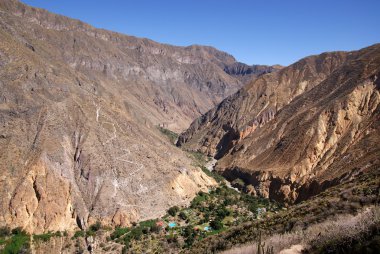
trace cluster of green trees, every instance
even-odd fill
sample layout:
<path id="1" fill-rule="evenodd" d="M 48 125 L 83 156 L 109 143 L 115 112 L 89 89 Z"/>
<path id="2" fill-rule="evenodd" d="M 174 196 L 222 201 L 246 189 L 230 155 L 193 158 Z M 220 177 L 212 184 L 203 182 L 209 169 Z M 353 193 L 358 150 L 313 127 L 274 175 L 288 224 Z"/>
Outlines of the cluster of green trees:
<path id="1" fill-rule="evenodd" d="M 6 245 L 5 246 L 1 253 L 6 254 L 11 254 L 26 253 L 29 249 L 30 243 L 30 236 L 20 227 L 15 228 L 11 230 L 7 227 L 3 227 L 1 228 L 0 229 L 0 237 L 1 243 Z"/>
<path id="2" fill-rule="evenodd" d="M 227 216 L 231 216 L 236 213 L 230 206 L 235 205 L 240 209 L 245 207 L 246 209 L 256 213 L 258 208 L 270 204 L 267 200 L 254 197 L 241 193 L 229 188 L 224 183 L 208 193 L 200 192 L 197 195 L 192 201 L 189 208 L 183 209 L 177 206 L 170 207 L 167 211 L 167 216 L 177 217 L 188 224 L 184 227 L 166 228 L 167 234 L 165 234 L 165 238 L 168 243 L 176 243 L 181 236 L 185 243 L 184 248 L 189 247 L 193 245 L 195 241 L 205 238 L 209 234 L 222 230 L 226 227 L 223 222 Z M 110 239 L 125 244 L 124 250 L 125 252 L 130 248 L 131 240 L 141 240 L 142 236 L 147 234 L 160 232 L 161 226 L 157 226 L 157 220 L 147 220 L 128 228 L 116 228 L 111 234 Z M 213 232 L 207 232 L 202 229 L 196 230 L 193 228 L 197 225 L 201 225 L 208 222 Z M 99 226 L 94 225 L 94 229 Z"/>
<path id="3" fill-rule="evenodd" d="M 189 247 L 194 243 L 196 235 L 196 231 L 194 229 L 192 225 L 187 225 L 183 231 L 182 230 L 182 235 L 185 239 L 185 247 Z"/>
<path id="4" fill-rule="evenodd" d="M 100 230 L 102 227 L 102 226 L 101 222 L 97 221 L 97 222 L 89 226 L 88 230 L 86 231 L 80 230 L 75 232 L 73 237 L 72 238 L 72 239 L 80 237 L 88 236 L 92 236 L 96 234 L 96 232 Z"/>
<path id="5" fill-rule="evenodd" d="M 42 241 L 42 242 L 46 242 L 50 240 L 53 237 L 59 237 L 63 235 L 67 236 L 67 232 L 62 232 L 59 231 L 55 232 L 50 232 L 37 235 L 33 235 L 33 240 L 37 242 Z"/>
<path id="6" fill-rule="evenodd" d="M 123 253 L 127 253 L 127 251 L 130 247 L 130 244 L 132 240 L 140 240 L 144 234 L 145 235 L 146 235 L 150 233 L 157 233 L 161 230 L 161 226 L 157 225 L 157 220 L 155 219 L 156 220 L 151 220 L 143 221 L 138 224 L 136 224 L 132 227 L 123 227 L 125 228 L 120 227 L 116 228 L 111 234 L 110 236 L 110 240 L 114 240 L 124 245 L 123 252 Z"/>

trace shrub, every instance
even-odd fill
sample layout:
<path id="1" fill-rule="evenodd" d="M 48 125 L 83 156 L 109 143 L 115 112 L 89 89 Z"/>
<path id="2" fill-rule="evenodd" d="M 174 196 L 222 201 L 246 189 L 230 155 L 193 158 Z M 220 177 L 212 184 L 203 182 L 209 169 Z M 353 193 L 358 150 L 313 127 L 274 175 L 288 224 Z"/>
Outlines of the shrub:
<path id="1" fill-rule="evenodd" d="M 13 235 L 27 235 L 27 234 L 21 227 L 17 227 L 13 229 L 11 230 L 13 231 L 11 231 Z"/>
<path id="2" fill-rule="evenodd" d="M 96 232 L 91 230 L 87 230 L 85 233 L 86 236 L 95 236 L 96 234 Z"/>
<path id="3" fill-rule="evenodd" d="M 132 238 L 137 240 L 140 239 L 143 233 L 142 230 L 142 228 L 138 227 L 136 228 L 134 228 L 132 229 L 130 234 Z"/>
<path id="4" fill-rule="evenodd" d="M 225 208 L 226 207 L 221 206 L 221 208 L 220 206 L 216 212 L 217 216 L 218 217 L 222 219 L 225 217 L 230 215 L 231 213 L 230 211 Z"/>
<path id="5" fill-rule="evenodd" d="M 33 239 L 38 242 L 39 241 L 45 242 L 49 241 L 52 236 L 53 236 L 52 233 L 48 232 L 50 233 L 41 234 L 39 235 L 35 235 L 34 234 Z"/>
<path id="6" fill-rule="evenodd" d="M 150 228 L 152 232 L 156 233 L 160 232 L 161 228 L 161 227 L 155 224 L 156 225 L 154 225 Z"/>
<path id="7" fill-rule="evenodd" d="M 146 227 L 142 228 L 142 233 L 144 234 L 148 234 L 150 232 L 150 228 L 149 227 Z"/>
<path id="8" fill-rule="evenodd" d="M 195 240 L 194 236 L 190 235 L 192 236 L 188 236 L 190 237 L 186 238 L 185 243 L 185 247 L 187 248 L 191 247 Z"/>
<path id="9" fill-rule="evenodd" d="M 179 210 L 180 209 L 176 206 L 174 206 L 168 209 L 168 214 L 174 217 L 177 213 Z"/>
<path id="10" fill-rule="evenodd" d="M 99 230 L 100 228 L 101 230 L 101 225 L 100 221 L 97 221 L 97 222 L 89 227 L 90 230 L 95 232 Z"/>
<path id="11" fill-rule="evenodd" d="M 59 237 L 63 236 L 63 232 L 59 231 L 56 232 L 52 235 L 58 237 Z"/>
<path id="12" fill-rule="evenodd" d="M 77 231 L 74 233 L 74 234 L 73 238 L 84 237 L 85 236 L 85 232 L 81 230 Z"/>
<path id="13" fill-rule="evenodd" d="M 0 237 L 2 237 L 9 236 L 11 233 L 11 231 L 9 227 L 0 227 Z"/>
<path id="14" fill-rule="evenodd" d="M 29 236 L 25 234 L 23 234 L 23 231 L 21 231 L 13 236 L 4 248 L 1 253 L 8 254 L 14 254 L 23 253 L 27 253 L 27 252 L 29 248 Z"/>
<path id="15" fill-rule="evenodd" d="M 190 208 L 196 209 L 198 208 L 199 210 L 202 206 L 201 203 L 207 199 L 207 195 L 201 194 L 203 195 L 199 195 L 199 193 L 191 202 Z"/>
<path id="16" fill-rule="evenodd" d="M 221 221 L 219 220 L 213 220 L 210 222 L 210 226 L 215 230 L 218 230 L 223 228 L 223 225 Z"/>
<path id="17" fill-rule="evenodd" d="M 230 198 L 227 198 L 223 201 L 223 205 L 226 206 L 234 204 L 234 200 Z"/>
<path id="18" fill-rule="evenodd" d="M 122 228 L 118 227 L 116 228 L 115 228 L 114 232 L 111 233 L 110 238 L 113 240 L 118 238 L 130 231 L 130 229 L 128 228 Z"/>
<path id="19" fill-rule="evenodd" d="M 185 228 L 183 231 L 183 233 L 182 233 L 185 238 L 187 238 L 195 234 L 195 231 L 191 225 L 190 225 L 186 227 Z"/>
<path id="20" fill-rule="evenodd" d="M 126 252 L 124 252 L 124 248 L 125 248 L 125 251 L 127 251 L 130 245 L 130 241 L 134 239 L 135 240 L 139 240 L 141 237 L 143 233 L 142 228 L 140 227 L 136 227 L 131 229 L 130 233 L 126 234 L 122 239 L 123 239 L 123 244 L 126 246 L 123 248 L 123 253 L 128 253 Z"/>
<path id="21" fill-rule="evenodd" d="M 139 224 L 140 227 L 154 227 L 152 226 L 156 225 L 157 220 L 155 219 L 153 220 L 151 220 L 141 221 Z"/>
<path id="22" fill-rule="evenodd" d="M 187 220 L 188 216 L 186 214 L 186 212 L 185 214 L 182 210 L 179 214 L 179 217 L 183 220 Z"/>

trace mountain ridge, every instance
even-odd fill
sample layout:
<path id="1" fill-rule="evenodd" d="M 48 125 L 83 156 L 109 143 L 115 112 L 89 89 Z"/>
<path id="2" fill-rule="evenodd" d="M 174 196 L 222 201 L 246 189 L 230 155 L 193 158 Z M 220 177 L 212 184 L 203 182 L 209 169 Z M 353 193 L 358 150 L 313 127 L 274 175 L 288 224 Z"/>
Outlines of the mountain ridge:
<path id="1" fill-rule="evenodd" d="M 340 182 L 340 178 L 352 177 L 369 165 L 377 165 L 379 129 L 375 119 L 379 119 L 379 93 L 378 78 L 380 45 L 376 44 L 362 50 L 351 52 L 334 52 L 306 58 L 275 73 L 262 76 L 249 84 L 198 119 L 194 121 L 190 128 L 179 137 L 178 144 L 187 149 L 201 151 L 220 159 L 217 164 L 217 170 L 230 180 L 238 178 L 243 179 L 247 185 L 252 185 L 259 195 L 286 202 L 299 202 L 327 188 Z M 334 55 L 340 60 L 329 66 L 324 63 Z M 325 69 L 304 64 L 312 59 Z M 290 85 L 286 85 L 281 88 L 281 84 L 291 84 L 291 92 L 284 94 Z M 361 128 L 368 125 L 369 130 L 363 132 Z M 296 78 L 289 82 L 284 76 Z M 350 166 L 345 165 L 344 161 L 350 161 Z M 365 142 L 372 144 L 367 148 Z M 312 104 L 322 100 L 319 104 Z M 353 153 L 356 148 L 357 154 Z"/>
<path id="2" fill-rule="evenodd" d="M 202 47 L 197 45 L 193 45 L 186 47 L 173 46 L 166 44 L 160 44 L 148 39 L 143 39 L 101 29 L 97 29 L 85 23 L 50 13 L 41 9 L 29 7 L 18 2 L 8 0 L 2 2 L 0 7 L 4 10 L 3 14 L 11 13 L 17 17 L 28 20 L 26 24 L 37 36 L 30 36 L 18 39 L 24 40 L 26 45 L 41 53 L 48 53 L 49 59 L 59 59 L 69 64 L 72 68 L 86 71 L 86 75 L 93 75 L 89 70 L 106 74 L 109 78 L 124 79 L 134 82 L 172 83 L 166 88 L 161 87 L 160 89 L 147 87 L 146 89 L 155 90 L 156 95 L 148 95 L 156 97 L 153 101 L 145 102 L 152 104 L 148 107 L 157 109 L 163 122 L 154 118 L 154 125 L 163 124 L 175 131 L 183 130 L 189 124 L 192 119 L 213 106 L 228 94 L 232 93 L 244 84 L 239 79 L 231 76 L 223 71 L 224 67 L 237 62 L 232 56 L 209 46 Z M 49 42 L 54 47 L 47 52 L 38 45 L 32 45 L 32 40 Z M 49 39 L 38 36 L 46 33 L 37 27 L 30 24 L 37 24 L 51 33 L 55 31 L 59 32 L 50 35 Z M 184 83 L 191 90 L 190 98 L 181 95 Z M 11 32 L 19 33 L 5 22 L 3 26 Z M 141 97 L 140 91 L 133 91 L 135 97 Z M 60 46 L 63 54 L 56 52 L 56 46 Z M 65 33 L 65 38 L 57 39 Z M 41 47 L 47 48 L 47 44 Z M 91 41 L 91 46 L 87 44 Z M 156 67 L 154 63 L 159 63 Z"/>
<path id="3" fill-rule="evenodd" d="M 187 205 L 200 189 L 204 191 L 217 183 L 194 164 L 189 155 L 174 147 L 159 130 L 158 126 L 177 131 L 184 129 L 192 119 L 207 110 L 227 95 L 242 86 L 242 82 L 224 72 L 223 68 L 237 61 L 230 55 L 212 48 L 199 46 L 181 47 L 165 45 L 152 41 L 95 28 L 85 23 L 11 0 L 0 1 L 0 120 L 1 124 L 0 153 L 1 186 L 0 225 L 19 226 L 32 233 L 85 229 L 99 219 L 103 225 L 126 226 L 133 222 L 159 217 L 172 205 Z"/>
<path id="4" fill-rule="evenodd" d="M 332 63 L 326 63 L 331 66 L 332 70 L 342 62 L 346 58 L 346 53 L 342 52 L 332 52 L 328 53 L 324 53 L 318 56 L 311 56 L 304 58 L 289 66 L 280 70 L 275 74 L 265 75 L 253 80 L 236 93 L 227 98 L 219 105 L 194 121 L 187 131 L 182 134 L 179 138 L 178 145 L 186 142 L 183 141 L 190 138 L 194 129 L 199 127 L 201 132 L 207 131 L 207 127 L 202 129 L 203 125 L 198 121 L 205 123 L 218 116 L 216 114 L 222 114 L 223 110 L 215 111 L 223 107 L 228 109 L 228 107 L 237 108 L 234 116 L 228 116 L 226 122 L 217 123 L 219 132 L 225 125 L 227 129 L 231 128 L 236 130 L 230 132 L 226 131 L 226 135 L 222 134 L 219 138 L 220 134 L 212 133 L 213 139 L 216 144 L 209 146 L 207 151 L 200 150 L 207 153 L 212 156 L 216 155 L 215 150 L 218 143 L 230 135 L 236 138 L 244 137 L 255 126 L 265 124 L 265 122 L 273 118 L 275 113 L 294 98 L 296 96 L 315 85 L 327 75 L 316 71 L 319 69 L 331 58 Z M 256 93 L 259 95 L 252 98 L 252 103 L 248 104 L 246 108 L 240 104 L 239 99 Z M 229 126 L 228 119 L 234 119 L 233 126 Z M 293 85 L 292 90 L 287 92 L 289 83 Z M 308 80 L 308 72 L 315 70 L 310 75 L 312 80 Z M 302 69 L 302 73 L 296 73 L 295 69 Z M 266 87 L 267 82 L 271 84 L 271 87 Z M 191 143 L 186 145 L 191 149 Z M 281 95 L 277 90 L 279 86 L 280 91 Z"/>
<path id="5" fill-rule="evenodd" d="M 86 23 L 24 4 L 16 0 L 1 0 L 0 6 L 0 252 L 122 253 L 129 252 L 180 253 L 199 253 L 220 251 L 256 240 L 254 247 L 267 245 L 267 252 L 290 250 L 295 242 L 306 251 L 317 249 L 316 239 L 323 238 L 321 252 L 334 245 L 329 238 L 339 230 L 321 233 L 320 227 L 338 218 L 340 227 L 349 231 L 345 219 L 350 218 L 358 223 L 350 226 L 356 235 L 346 232 L 335 239 L 338 247 L 346 245 L 347 235 L 362 250 L 373 240 L 378 241 L 380 144 L 380 43 L 355 51 L 334 51 L 306 57 L 289 66 L 247 65 L 239 62 L 231 55 L 210 46 L 195 45 L 175 46 L 93 27 Z M 308 238 L 305 232 L 312 232 L 312 238 Z M 361 225 L 361 231 L 356 231 L 356 225 Z M 367 224 L 360 223 L 366 217 Z"/>

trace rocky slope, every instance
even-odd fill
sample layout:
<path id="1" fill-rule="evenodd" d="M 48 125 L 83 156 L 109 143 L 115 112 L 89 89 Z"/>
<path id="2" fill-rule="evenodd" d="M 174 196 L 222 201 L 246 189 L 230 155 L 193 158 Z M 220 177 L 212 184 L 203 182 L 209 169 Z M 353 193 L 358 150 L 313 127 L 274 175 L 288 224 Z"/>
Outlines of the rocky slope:
<path id="1" fill-rule="evenodd" d="M 380 44 L 354 52 L 334 52 L 306 58 L 276 73 L 264 75 L 226 99 L 215 108 L 193 122 L 189 129 L 180 136 L 178 144 L 190 149 L 200 150 L 221 159 L 216 168 L 230 179 L 241 178 L 248 185 L 254 185 L 257 194 L 286 202 L 299 201 L 319 192 L 327 187 L 338 183 L 341 179 L 353 176 L 369 166 L 380 164 L 378 157 L 380 150 L 379 106 Z"/>
<path id="2" fill-rule="evenodd" d="M 237 62 L 232 56 L 210 47 L 195 46 L 177 47 L 94 28 L 84 23 L 28 6 L 13 0 L 2 0 L 0 7 L 0 226 L 24 227 L 29 232 L 40 233 L 46 231 L 69 230 L 84 228 L 98 219 L 105 225 L 127 225 L 134 221 L 157 217 L 172 205 L 186 204 L 201 189 L 205 190 L 215 182 L 194 166 L 186 154 L 170 144 L 157 129 L 156 124 L 178 131 L 182 130 L 193 119 L 242 86 L 242 82 L 237 78 L 244 74 L 230 75 L 223 69 Z"/>
<path id="3" fill-rule="evenodd" d="M 84 23 L 61 16 L 52 14 L 44 10 L 29 7 L 16 1 L 7 0 L 0 2 L 2 29 L 36 54 L 51 63 L 52 59 L 68 66 L 92 80 L 91 84 L 82 84 L 84 88 L 95 93 L 99 93 L 110 86 L 107 82 L 113 82 L 112 86 L 118 89 L 120 94 L 125 98 L 125 107 L 141 120 L 156 125 L 160 124 L 175 131 L 184 130 L 190 123 L 194 119 L 214 106 L 227 96 L 233 93 L 244 85 L 239 77 L 248 76 L 243 73 L 234 73 L 230 75 L 225 71 L 235 65 L 242 66 L 251 70 L 249 78 L 277 69 L 275 67 L 265 66 L 249 66 L 239 63 L 230 55 L 210 47 L 194 45 L 187 47 L 179 47 L 157 43 L 148 39 L 142 39 L 100 29 L 96 29 Z"/>
<path id="4" fill-rule="evenodd" d="M 379 201 L 380 171 L 378 166 L 369 166 L 362 173 L 351 179 L 346 180 L 301 203 L 295 204 L 274 214 L 270 214 L 259 220 L 253 220 L 228 229 L 223 232 L 207 237 L 196 243 L 188 250 L 183 253 L 216 253 L 233 254 L 258 253 L 257 244 L 264 246 L 264 250 L 273 248 L 273 253 L 321 253 L 375 253 L 379 248 L 379 236 L 380 218 Z M 354 216 L 357 220 L 351 220 Z M 229 251 L 222 251 L 233 248 Z M 296 246 L 301 248 L 293 248 Z"/>
<path id="5" fill-rule="evenodd" d="M 341 52 L 335 52 L 305 58 L 294 64 L 277 72 L 262 76 L 254 80 L 236 93 L 223 100 L 218 106 L 212 109 L 194 121 L 191 125 L 180 137 L 177 144 L 193 150 L 199 150 L 217 158 L 222 157 L 231 147 L 235 141 L 243 138 L 259 126 L 263 126 L 266 122 L 270 121 L 279 110 L 290 102 L 297 96 L 309 90 L 318 84 L 326 78 L 347 59 L 347 53 Z"/>
<path id="6" fill-rule="evenodd" d="M 245 84 L 249 82 L 257 77 L 267 73 L 269 73 L 277 71 L 283 68 L 283 66 L 279 65 L 268 66 L 264 65 L 254 65 L 250 66 L 239 62 L 235 62 L 224 67 L 224 71 L 228 74 L 237 78 L 243 82 Z"/>

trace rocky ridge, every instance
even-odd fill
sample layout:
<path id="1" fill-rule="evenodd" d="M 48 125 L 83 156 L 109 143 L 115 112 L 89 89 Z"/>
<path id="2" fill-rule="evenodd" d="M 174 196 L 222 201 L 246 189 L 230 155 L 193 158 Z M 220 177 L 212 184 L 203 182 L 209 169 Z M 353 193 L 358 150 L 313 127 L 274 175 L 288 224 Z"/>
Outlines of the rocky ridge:
<path id="1" fill-rule="evenodd" d="M 296 97 L 304 92 L 309 90 L 321 82 L 346 60 L 347 54 L 343 52 L 334 52 L 305 58 L 275 73 L 261 76 L 248 84 L 236 93 L 223 100 L 220 104 L 203 115 L 194 121 L 186 131 L 181 134 L 178 141 L 178 145 L 193 150 L 199 150 L 211 156 L 222 157 L 225 152 L 229 150 L 235 141 L 243 138 L 255 130 L 258 126 L 262 126 L 273 118 L 276 113 L 283 107 L 288 104 Z"/>
<path id="2" fill-rule="evenodd" d="M 207 110 L 243 85 L 239 79 L 225 72 L 223 68 L 236 62 L 232 56 L 211 47 L 198 46 L 178 47 L 95 28 L 82 22 L 34 8 L 13 0 L 0 1 L 0 169 L 2 173 L 0 179 L 0 226 L 19 226 L 32 233 L 85 229 L 97 220 L 104 225 L 125 226 L 135 221 L 158 217 L 171 205 L 186 205 L 199 190 L 205 190 L 216 183 L 193 164 L 187 155 L 172 145 L 157 129 L 158 125 L 177 131 L 182 130 L 194 118 Z"/>
<path id="3" fill-rule="evenodd" d="M 189 129 L 180 136 L 178 144 L 188 149 L 198 150 L 219 158 L 217 169 L 229 179 L 242 178 L 247 185 L 252 185 L 259 195 L 290 203 L 300 201 L 318 193 L 327 187 L 337 184 L 343 179 L 353 177 L 367 167 L 380 164 L 378 157 L 379 151 L 379 91 L 380 45 L 376 45 L 355 52 L 334 52 L 306 58 L 275 73 L 262 76 L 245 87 L 193 122 Z"/>
<path id="4" fill-rule="evenodd" d="M 277 69 L 270 66 L 248 66 L 238 62 L 230 55 L 211 47 L 195 45 L 184 47 L 180 47 L 157 43 L 148 39 L 143 39 L 95 28 L 80 21 L 53 14 L 41 9 L 34 8 L 12 0 L 5 0 L 0 5 L 2 18 L 1 23 L 3 29 L 14 37 L 36 54 L 48 61 L 52 59 L 68 66 L 92 80 L 91 84 L 86 84 L 78 78 L 77 83 L 81 83 L 86 89 L 99 93 L 105 88 L 103 83 L 112 81 L 113 85 L 125 99 L 126 108 L 135 114 L 140 121 L 155 125 L 159 124 L 175 131 L 182 131 L 189 125 L 191 121 L 214 106 L 227 96 L 233 93 L 244 85 L 239 78 L 246 75 L 240 72 L 230 76 L 225 70 L 236 64 L 252 70 L 249 75 L 250 78 Z M 134 101 L 143 103 L 146 107 L 136 106 Z"/>

